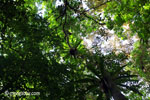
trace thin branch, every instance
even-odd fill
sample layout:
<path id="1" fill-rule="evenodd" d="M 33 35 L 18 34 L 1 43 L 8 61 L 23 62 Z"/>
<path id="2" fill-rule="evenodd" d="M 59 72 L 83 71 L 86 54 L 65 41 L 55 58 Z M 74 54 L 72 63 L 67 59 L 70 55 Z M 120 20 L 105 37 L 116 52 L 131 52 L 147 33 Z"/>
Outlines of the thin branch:
<path id="1" fill-rule="evenodd" d="M 88 12 L 93 9 L 95 10 L 96 9 L 100 7 L 101 6 L 106 5 L 106 3 L 113 1 L 111 0 L 109 1 L 107 1 L 103 3 L 96 6 L 84 11 L 84 12 Z"/>
<path id="2" fill-rule="evenodd" d="M 65 35 L 66 40 L 69 47 L 72 48 L 69 42 L 69 38 L 67 33 L 65 29 L 65 26 L 67 22 L 67 10 L 66 12 L 67 8 L 67 3 L 68 5 L 67 0 L 65 0 L 65 12 L 64 10 L 65 16 L 65 21 L 63 25 L 63 31 Z"/>
<path id="3" fill-rule="evenodd" d="M 92 20 L 98 24 L 101 25 L 105 25 L 105 23 L 100 23 L 96 20 L 93 18 L 88 16 L 85 12 L 86 11 L 81 12 L 81 11 L 74 8 L 69 5 L 68 5 L 70 9 L 71 9 L 75 12 L 79 12 L 82 16 L 83 15 L 88 18 Z"/>
<path id="4" fill-rule="evenodd" d="M 100 25 L 105 25 L 105 23 L 99 23 L 98 21 L 84 13 L 83 14 L 84 16 L 92 20 L 96 23 Z"/>
<path id="5" fill-rule="evenodd" d="M 69 38 L 67 33 L 65 29 L 66 22 L 67 16 L 65 16 L 65 21 L 63 25 L 63 31 L 65 35 L 66 40 L 69 47 L 72 48 L 69 42 Z"/>

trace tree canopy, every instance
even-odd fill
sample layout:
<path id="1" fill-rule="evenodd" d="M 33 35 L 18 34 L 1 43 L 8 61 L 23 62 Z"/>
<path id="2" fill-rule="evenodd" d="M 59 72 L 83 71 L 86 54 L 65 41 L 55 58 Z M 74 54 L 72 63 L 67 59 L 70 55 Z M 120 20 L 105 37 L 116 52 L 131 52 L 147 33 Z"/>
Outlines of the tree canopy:
<path id="1" fill-rule="evenodd" d="M 149 27 L 150 15 L 149 17 L 150 9 L 150 0 L 0 0 L 0 99 L 3 100 L 146 100 L 150 99 L 149 87 L 150 83 L 150 44 L 150 31 Z M 124 44 L 124 41 L 133 42 L 128 45 L 116 44 L 117 45 L 108 44 L 113 42 L 112 37 L 117 43 L 120 39 Z M 118 48 L 116 45 L 123 46 L 124 50 Z M 90 48 L 88 48 L 88 43 L 92 41 Z M 137 41 L 134 41 L 136 36 Z M 86 42 L 87 38 L 89 42 Z"/>

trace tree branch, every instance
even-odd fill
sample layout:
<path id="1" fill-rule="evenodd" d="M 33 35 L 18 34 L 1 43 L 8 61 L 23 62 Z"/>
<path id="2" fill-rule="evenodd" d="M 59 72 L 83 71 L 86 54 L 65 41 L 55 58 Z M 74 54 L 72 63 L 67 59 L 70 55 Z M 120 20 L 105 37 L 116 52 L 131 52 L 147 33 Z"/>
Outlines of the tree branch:
<path id="1" fill-rule="evenodd" d="M 86 11 L 81 11 L 74 8 L 69 5 L 68 5 L 70 9 L 71 9 L 75 12 L 79 12 L 82 16 L 83 15 L 89 19 L 93 20 L 95 22 L 100 25 L 105 25 L 105 23 L 100 23 L 96 20 L 93 18 L 88 16 L 85 12 Z"/>
<path id="2" fill-rule="evenodd" d="M 101 4 L 100 4 L 97 6 L 96 6 L 84 11 L 84 12 L 88 12 L 93 9 L 95 10 L 96 9 L 100 7 L 101 6 L 105 5 L 107 3 L 113 1 L 111 0 L 105 2 Z"/>

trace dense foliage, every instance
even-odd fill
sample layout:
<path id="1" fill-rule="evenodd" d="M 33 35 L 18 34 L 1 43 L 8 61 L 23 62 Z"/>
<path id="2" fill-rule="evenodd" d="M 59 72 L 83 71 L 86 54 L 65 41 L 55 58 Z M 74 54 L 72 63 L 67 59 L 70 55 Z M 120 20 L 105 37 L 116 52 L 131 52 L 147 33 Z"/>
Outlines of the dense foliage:
<path id="1" fill-rule="evenodd" d="M 113 100 L 146 100 L 150 99 L 149 94 L 149 81 L 150 66 L 149 39 L 150 41 L 149 27 L 150 15 L 149 17 L 150 7 L 150 0 L 82 0 L 9 0 L 0 0 L 0 99 L 3 100 Z M 88 49 L 84 43 L 84 39 L 89 37 L 92 34 L 100 36 L 92 39 L 98 42 L 108 41 L 110 29 L 114 31 L 113 34 L 124 40 L 133 38 L 131 36 L 137 36 L 139 40 L 133 45 L 134 49 L 127 55 L 124 51 L 117 53 L 114 51 L 109 51 L 102 52 L 103 50 L 93 43 L 92 48 Z M 26 94 L 18 95 L 22 92 L 30 93 L 39 92 L 40 94 L 32 94 L 28 95 Z M 123 28 L 125 26 L 129 26 L 128 30 Z M 17 96 L 11 92 L 18 93 Z M 127 38 L 129 34 L 131 38 Z"/>

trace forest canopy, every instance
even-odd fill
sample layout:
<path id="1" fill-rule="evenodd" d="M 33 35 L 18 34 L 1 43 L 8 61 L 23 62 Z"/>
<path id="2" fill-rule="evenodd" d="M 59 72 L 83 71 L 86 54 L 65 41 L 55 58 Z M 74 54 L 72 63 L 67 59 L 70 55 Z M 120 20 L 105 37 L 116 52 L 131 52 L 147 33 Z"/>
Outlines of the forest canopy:
<path id="1" fill-rule="evenodd" d="M 150 98 L 150 22 L 150 0 L 0 0 L 0 100 L 149 100 Z"/>

